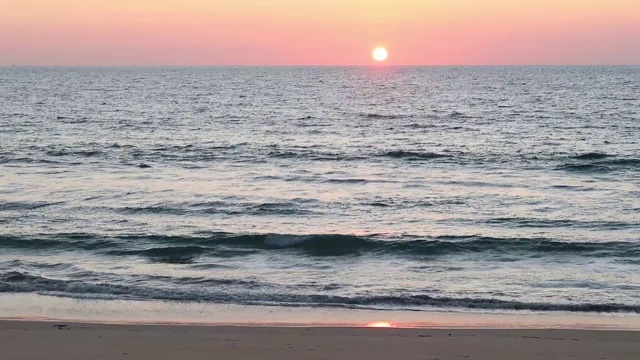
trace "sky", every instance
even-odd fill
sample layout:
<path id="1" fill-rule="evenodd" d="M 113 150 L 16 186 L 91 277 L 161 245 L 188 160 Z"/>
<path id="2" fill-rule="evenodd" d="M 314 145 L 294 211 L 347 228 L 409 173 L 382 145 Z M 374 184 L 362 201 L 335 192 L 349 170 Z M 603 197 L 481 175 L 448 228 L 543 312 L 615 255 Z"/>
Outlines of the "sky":
<path id="1" fill-rule="evenodd" d="M 0 0 L 0 65 L 245 65 L 365 65 L 373 63 L 371 52 L 377 46 L 385 46 L 389 52 L 388 64 L 409 65 L 540 65 L 640 64 L 640 0 L 231 0 Z"/>

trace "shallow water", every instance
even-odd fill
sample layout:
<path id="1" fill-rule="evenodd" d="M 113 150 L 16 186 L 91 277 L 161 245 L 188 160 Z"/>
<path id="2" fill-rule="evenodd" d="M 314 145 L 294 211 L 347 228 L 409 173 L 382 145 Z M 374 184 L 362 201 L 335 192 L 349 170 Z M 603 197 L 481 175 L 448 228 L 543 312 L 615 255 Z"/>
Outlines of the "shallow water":
<path id="1" fill-rule="evenodd" d="M 618 67 L 378 68 L 0 68 L 0 292 L 96 299 L 190 301 L 229 304 L 427 310 L 442 309 L 640 313 L 640 67 Z"/>

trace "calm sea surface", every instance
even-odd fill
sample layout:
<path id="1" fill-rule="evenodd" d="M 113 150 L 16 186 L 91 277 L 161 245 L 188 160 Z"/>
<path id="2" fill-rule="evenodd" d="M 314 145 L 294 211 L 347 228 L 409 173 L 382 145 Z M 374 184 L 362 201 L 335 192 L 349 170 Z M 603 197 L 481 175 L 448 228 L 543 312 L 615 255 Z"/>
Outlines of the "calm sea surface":
<path id="1" fill-rule="evenodd" d="M 0 292 L 94 299 L 189 301 L 230 304 L 425 310 L 546 311 L 640 313 L 640 67 L 343 68 L 14 68 L 0 68 Z"/>

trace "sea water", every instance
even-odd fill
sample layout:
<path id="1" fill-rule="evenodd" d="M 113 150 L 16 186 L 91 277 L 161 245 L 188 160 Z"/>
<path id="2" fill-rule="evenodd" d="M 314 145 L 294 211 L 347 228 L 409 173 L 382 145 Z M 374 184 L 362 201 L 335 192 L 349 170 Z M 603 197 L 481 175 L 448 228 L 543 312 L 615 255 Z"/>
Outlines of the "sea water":
<path id="1" fill-rule="evenodd" d="M 441 67 L 211 68 L 0 68 L 0 293 L 124 302 L 152 301 L 227 305 L 431 311 L 618 313 L 636 317 L 640 310 L 640 67 Z"/>

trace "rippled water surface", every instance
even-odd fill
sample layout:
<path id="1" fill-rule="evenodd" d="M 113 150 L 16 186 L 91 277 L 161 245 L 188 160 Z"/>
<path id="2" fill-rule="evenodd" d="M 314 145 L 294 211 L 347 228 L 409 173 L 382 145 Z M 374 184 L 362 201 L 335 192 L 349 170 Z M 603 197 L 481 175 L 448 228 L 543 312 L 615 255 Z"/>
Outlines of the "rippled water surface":
<path id="1" fill-rule="evenodd" d="M 108 68 L 0 68 L 0 292 L 41 294 L 77 298 L 198 301 L 220 303 L 326 306 L 413 310 L 460 309 L 640 313 L 640 67 L 489 67 L 485 68 Z"/>

